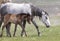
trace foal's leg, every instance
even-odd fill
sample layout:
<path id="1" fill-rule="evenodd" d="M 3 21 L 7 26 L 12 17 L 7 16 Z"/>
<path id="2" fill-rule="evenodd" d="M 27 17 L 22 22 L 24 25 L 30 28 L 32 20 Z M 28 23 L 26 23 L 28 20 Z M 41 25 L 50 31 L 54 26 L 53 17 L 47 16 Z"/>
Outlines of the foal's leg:
<path id="1" fill-rule="evenodd" d="M 31 20 L 35 27 L 36 27 L 38 34 L 39 37 L 40 35 L 39 29 L 36 23 L 34 22 L 36 21 Z"/>
<path id="2" fill-rule="evenodd" d="M 2 29 L 0 37 L 2 37 L 4 28 L 6 25 L 5 23 L 2 27 Z"/>
<path id="3" fill-rule="evenodd" d="M 3 25 L 2 30 L 0 37 L 2 37 L 3 33 L 4 26 Z"/>
<path id="4" fill-rule="evenodd" d="M 2 16 L 2 21 L 4 18 L 4 24 L 3 24 L 1 33 L 0 37 L 2 37 L 3 33 L 4 27 L 7 27 L 5 26 L 9 23 L 8 19 L 9 21 L 10 15 L 9 17 L 7 16 L 3 17 Z"/>
<path id="5" fill-rule="evenodd" d="M 11 23 L 10 23 L 6 25 L 6 27 L 7 37 L 9 34 L 11 38 L 10 29 Z M 2 24 L 2 21 L 0 21 L 0 28 Z"/>
<path id="6" fill-rule="evenodd" d="M 13 36 L 15 36 L 15 35 L 17 28 L 17 24 L 15 24 L 15 27 Z"/>
<path id="7" fill-rule="evenodd" d="M 23 36 L 24 32 L 26 37 L 27 35 L 25 29 L 26 20 L 25 20 L 21 23 L 18 24 L 20 25 L 22 29 L 21 36 Z M 22 23 L 23 23 L 23 24 L 22 25 Z"/>
<path id="8" fill-rule="evenodd" d="M 12 37 L 11 36 L 10 29 L 11 23 L 9 22 L 6 26 L 7 37 L 8 36 Z"/>
<path id="9" fill-rule="evenodd" d="M 5 27 L 7 26 L 7 29 L 6 27 L 7 31 L 7 32 L 10 36 L 11 38 L 10 30 L 10 26 L 9 28 L 10 24 L 7 20 L 5 23 L 4 21 L 4 26 L 3 24 L 2 29 L 0 37 L 2 37 L 4 28 Z"/>

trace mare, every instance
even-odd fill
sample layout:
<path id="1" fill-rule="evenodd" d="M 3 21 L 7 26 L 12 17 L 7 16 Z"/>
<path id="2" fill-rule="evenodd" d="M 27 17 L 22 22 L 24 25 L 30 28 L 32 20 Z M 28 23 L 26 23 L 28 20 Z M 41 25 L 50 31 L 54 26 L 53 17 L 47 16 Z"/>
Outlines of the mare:
<path id="1" fill-rule="evenodd" d="M 26 6 L 24 7 L 24 4 L 22 8 L 24 8 L 24 9 L 19 8 L 21 13 L 24 12 L 25 13 L 25 12 L 30 14 L 30 17 L 31 17 L 31 22 L 34 24 L 35 27 L 36 27 L 38 34 L 38 37 L 40 35 L 39 29 L 36 23 L 35 23 L 35 21 L 33 20 L 34 19 L 34 16 L 38 16 L 40 20 L 41 19 L 42 21 L 46 25 L 46 27 L 50 27 L 50 20 L 49 20 L 49 16 L 47 12 L 33 5 L 33 4 L 25 3 Z M 5 5 L 7 7 L 8 4 L 11 4 L 8 6 L 8 9 L 10 9 L 9 7 L 13 7 L 13 9 L 6 11 L 12 14 L 17 12 L 15 12 L 16 11 L 19 13 L 17 10 L 15 10 L 15 8 L 14 8 L 15 6 L 11 5 L 12 3 L 8 3 L 7 5 L 6 4 Z M 22 25 L 25 27 L 25 24 L 26 24 L 26 20 L 24 20 Z M 11 23 L 7 25 L 7 32 L 9 29 Z M 16 32 L 16 27 L 14 33 Z M 28 4 L 27 6 L 26 4 Z M 7 9 L 5 8 L 5 10 Z M 4 16 L 4 13 L 3 13 Z M 15 37 L 15 34 L 14 34 Z M 4 7 L 4 5 L 3 6 Z M 23 11 L 21 12 L 21 11 Z M 13 4 L 14 4 L 14 3 Z M 15 3 L 16 4 L 16 3 Z M 22 5 L 22 4 L 21 5 Z M 14 11 L 15 10 L 15 11 Z M 13 11 L 13 12 L 12 11 Z M 7 14 L 8 14 L 8 13 Z M 3 18 L 2 18 L 3 19 Z M 17 26 L 16 26 L 17 27 Z"/>

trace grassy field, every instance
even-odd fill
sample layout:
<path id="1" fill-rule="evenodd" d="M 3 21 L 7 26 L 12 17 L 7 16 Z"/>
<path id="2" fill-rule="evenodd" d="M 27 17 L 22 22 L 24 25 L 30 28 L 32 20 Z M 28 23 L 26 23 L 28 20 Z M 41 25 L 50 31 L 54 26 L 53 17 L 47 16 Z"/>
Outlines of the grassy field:
<path id="1" fill-rule="evenodd" d="M 17 29 L 17 32 L 16 32 L 16 37 L 6 37 L 6 29 L 4 29 L 4 34 L 3 34 L 3 37 L 0 37 L 0 41 L 60 41 L 60 16 L 50 16 L 51 26 L 50 28 L 46 28 L 45 25 L 43 23 L 41 23 L 38 18 L 35 18 L 37 24 L 38 24 L 39 27 L 39 29 L 41 33 L 41 36 L 39 38 L 37 34 L 37 32 L 36 29 L 33 24 L 29 24 L 27 23 L 27 25 L 26 25 L 26 31 L 28 36 L 27 37 L 22 37 L 20 35 L 21 34 L 21 27 L 19 25 Z M 56 13 L 57 14 L 57 13 L 60 13 L 60 2 L 59 2 L 60 0 L 46 0 L 44 1 L 44 0 L 38 0 L 37 2 L 36 0 L 20 0 L 20 1 L 19 0 L 15 0 L 14 2 L 19 2 L 20 3 L 20 2 L 30 2 L 37 6 L 45 10 L 46 11 L 51 15 L 51 14 L 55 14 Z M 13 32 L 14 32 L 14 24 L 12 24 L 12 26 L 11 26 L 11 33 L 13 35 Z M 0 29 L 0 32 L 1 32 L 1 29 Z M 58 9 L 56 9 L 57 7 Z M 56 12 L 58 12 L 56 13 Z"/>
<path id="2" fill-rule="evenodd" d="M 19 28 L 16 34 L 16 37 L 6 37 L 5 32 L 2 38 L 0 38 L 0 41 L 60 41 L 60 26 L 53 26 L 49 28 L 45 28 L 44 26 L 40 26 L 40 28 L 39 28 L 41 32 L 42 35 L 39 37 L 37 35 L 36 29 L 32 26 L 33 27 L 28 26 L 26 29 L 28 30 L 26 30 L 28 35 L 27 37 L 21 37 L 20 34 L 21 30 L 20 32 Z"/>
<path id="3" fill-rule="evenodd" d="M 46 28 L 44 24 L 40 22 L 38 18 L 35 18 L 36 22 L 38 24 L 39 27 L 39 29 L 41 33 L 41 36 L 40 37 L 38 37 L 36 29 L 33 24 L 29 24 L 27 23 L 27 25 L 26 25 L 26 31 L 28 36 L 27 37 L 22 37 L 20 35 L 21 34 L 21 27 L 18 25 L 17 32 L 16 32 L 16 36 L 15 37 L 6 37 L 6 29 L 4 29 L 4 34 L 3 34 L 3 37 L 0 37 L 0 41 L 60 41 L 60 16 L 50 16 L 51 26 L 50 28 Z M 17 2 L 18 3 L 19 2 L 20 3 L 20 2 L 30 2 L 39 7 L 42 8 L 46 11 L 51 15 L 52 13 L 55 14 L 54 12 L 57 12 L 56 15 L 57 13 L 60 13 L 60 0 L 38 0 L 38 1 L 37 0 L 13 0 L 13 2 Z M 11 35 L 13 35 L 13 32 L 14 32 L 14 26 L 16 26 L 13 24 L 11 25 Z M 59 12 L 56 11 L 59 10 Z M 0 29 L 0 32 L 1 32 L 1 29 Z M 58 9 L 56 9 L 57 7 Z M 51 12 L 53 12 L 51 13 Z M 46 6 L 45 5 L 46 5 Z M 56 5 L 56 6 L 55 6 Z M 57 6 L 58 5 L 58 6 Z"/>
<path id="4" fill-rule="evenodd" d="M 21 28 L 22 27 L 18 26 L 16 34 L 16 37 L 6 37 L 6 29 L 4 29 L 4 32 L 3 37 L 0 37 L 0 41 L 60 41 L 60 24 L 58 26 L 58 24 L 53 21 L 55 21 L 59 20 L 60 21 L 59 18 L 60 17 L 54 17 L 50 18 L 51 23 L 51 27 L 50 28 L 46 28 L 44 24 L 43 26 L 41 22 L 39 22 L 38 17 L 36 21 L 39 27 L 40 33 L 41 31 L 41 36 L 39 37 L 37 36 L 37 32 L 33 24 L 29 24 L 27 23 L 26 27 L 26 31 L 28 36 L 26 37 L 22 37 L 20 36 L 21 32 Z M 11 34 L 13 34 L 14 28 L 14 24 L 12 24 L 11 29 Z M 57 23 L 60 23 L 60 22 L 59 22 Z M 1 30 L 0 29 L 0 31 L 1 31 Z"/>

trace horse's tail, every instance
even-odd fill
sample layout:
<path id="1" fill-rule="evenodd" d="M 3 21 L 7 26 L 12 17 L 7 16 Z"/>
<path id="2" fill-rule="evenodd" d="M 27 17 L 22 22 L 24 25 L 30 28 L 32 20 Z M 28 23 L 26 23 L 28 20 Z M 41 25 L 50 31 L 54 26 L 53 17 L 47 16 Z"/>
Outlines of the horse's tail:
<path id="1" fill-rule="evenodd" d="M 0 6 L 0 29 L 2 24 L 1 17 L 1 4 Z"/>
<path id="2" fill-rule="evenodd" d="M 0 19 L 0 27 L 1 29 L 2 22 Z"/>
<path id="3" fill-rule="evenodd" d="M 0 16 L 0 27 L 1 29 L 2 22 L 1 13 Z"/>
<path id="4" fill-rule="evenodd" d="M 4 11 L 4 8 L 7 8 L 5 6 L 1 8 L 1 4 L 0 7 L 0 29 L 4 18 L 3 15 L 5 15 L 3 9 Z M 5 11 L 6 11 L 7 10 L 5 10 Z"/>

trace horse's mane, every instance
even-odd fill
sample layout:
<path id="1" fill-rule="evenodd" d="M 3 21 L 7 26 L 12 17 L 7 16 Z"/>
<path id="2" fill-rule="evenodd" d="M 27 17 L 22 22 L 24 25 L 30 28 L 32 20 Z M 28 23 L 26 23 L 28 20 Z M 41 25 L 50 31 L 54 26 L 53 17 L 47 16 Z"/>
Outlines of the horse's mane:
<path id="1" fill-rule="evenodd" d="M 47 12 L 43 10 L 45 13 L 45 14 L 49 15 L 48 12 Z"/>
<path id="2" fill-rule="evenodd" d="M 47 12 L 44 10 L 38 7 L 38 9 L 41 13 L 42 11 L 46 13 L 45 14 L 49 15 L 48 12 Z"/>

